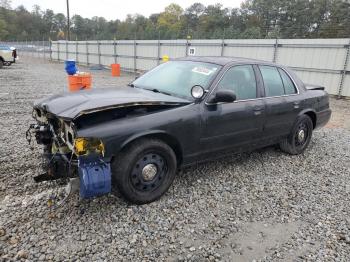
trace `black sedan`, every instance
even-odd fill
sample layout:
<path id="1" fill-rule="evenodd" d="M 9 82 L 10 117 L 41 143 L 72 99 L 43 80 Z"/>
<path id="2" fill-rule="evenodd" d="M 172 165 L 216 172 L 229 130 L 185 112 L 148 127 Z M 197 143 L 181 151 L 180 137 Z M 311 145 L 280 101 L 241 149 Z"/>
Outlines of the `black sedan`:
<path id="1" fill-rule="evenodd" d="M 38 121 L 27 132 L 28 141 L 33 133 L 38 143 L 44 145 L 44 153 L 48 160 L 48 172 L 37 177 L 37 181 L 62 178 L 80 177 L 80 193 L 82 197 L 91 197 L 109 192 L 114 185 L 128 201 L 138 204 L 148 203 L 157 199 L 166 192 L 172 183 L 179 168 L 215 158 L 228 153 L 248 151 L 265 146 L 279 144 L 282 151 L 291 154 L 300 154 L 306 149 L 311 139 L 313 130 L 326 124 L 330 118 L 329 98 L 323 87 L 312 86 L 308 87 L 288 68 L 268 62 L 238 58 L 220 57 L 188 57 L 161 64 L 143 75 L 125 87 L 110 89 L 97 89 L 53 96 L 38 102 L 34 105 L 33 117 Z"/>

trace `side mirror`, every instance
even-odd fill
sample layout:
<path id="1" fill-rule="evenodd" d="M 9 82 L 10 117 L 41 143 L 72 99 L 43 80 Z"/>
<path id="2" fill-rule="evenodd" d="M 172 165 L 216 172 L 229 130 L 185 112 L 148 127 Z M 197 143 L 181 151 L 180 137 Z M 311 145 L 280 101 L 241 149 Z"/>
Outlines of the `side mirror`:
<path id="1" fill-rule="evenodd" d="M 236 96 L 234 92 L 230 90 L 225 89 L 221 89 L 216 92 L 215 95 L 208 100 L 208 103 L 212 104 L 217 103 L 222 103 L 220 102 L 227 103 L 233 102 L 236 100 Z"/>

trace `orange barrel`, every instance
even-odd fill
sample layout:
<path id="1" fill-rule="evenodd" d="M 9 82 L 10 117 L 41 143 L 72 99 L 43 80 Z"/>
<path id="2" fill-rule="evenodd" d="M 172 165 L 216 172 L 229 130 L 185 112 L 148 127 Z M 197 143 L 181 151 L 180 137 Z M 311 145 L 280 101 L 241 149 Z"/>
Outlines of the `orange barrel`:
<path id="1" fill-rule="evenodd" d="M 111 64 L 111 68 L 112 76 L 120 76 L 120 64 Z"/>
<path id="2" fill-rule="evenodd" d="M 70 90 L 72 92 L 91 88 L 91 84 L 92 80 L 91 75 L 92 74 L 86 73 L 82 74 L 70 75 L 68 77 L 69 88 L 69 92 Z"/>

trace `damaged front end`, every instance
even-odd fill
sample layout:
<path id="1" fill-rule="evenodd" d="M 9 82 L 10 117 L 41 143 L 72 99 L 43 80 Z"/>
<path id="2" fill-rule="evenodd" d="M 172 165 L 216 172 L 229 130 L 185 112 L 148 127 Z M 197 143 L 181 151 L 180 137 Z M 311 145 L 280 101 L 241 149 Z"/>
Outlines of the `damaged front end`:
<path id="1" fill-rule="evenodd" d="M 110 163 L 104 157 L 104 146 L 101 140 L 94 138 L 86 138 L 76 137 L 76 131 L 73 121 L 60 118 L 46 111 L 42 108 L 34 107 L 33 114 L 33 118 L 38 122 L 35 124 L 31 124 L 26 133 L 26 137 L 30 145 L 34 137 L 38 145 L 43 145 L 43 156 L 44 158 L 43 165 L 46 172 L 34 177 L 35 182 L 39 182 L 60 179 L 68 181 L 72 178 L 79 177 L 80 181 L 80 197 L 87 198 L 111 192 L 111 178 Z"/>

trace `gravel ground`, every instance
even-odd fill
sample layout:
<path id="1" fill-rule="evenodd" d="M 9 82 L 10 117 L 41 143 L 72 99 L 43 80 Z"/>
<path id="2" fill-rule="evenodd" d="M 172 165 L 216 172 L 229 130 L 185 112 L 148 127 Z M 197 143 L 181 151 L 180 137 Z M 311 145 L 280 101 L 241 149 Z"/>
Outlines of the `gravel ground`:
<path id="1" fill-rule="evenodd" d="M 0 256 L 2 260 L 89 261 L 93 260 L 106 261 L 255 261 L 350 261 L 350 211 L 349 207 L 350 193 L 350 101 L 332 99 L 333 117 L 329 125 L 315 133 L 309 148 L 303 155 L 295 156 L 286 155 L 275 148 L 267 148 L 247 154 L 233 155 L 217 161 L 189 168 L 180 173 L 168 193 L 158 201 L 144 206 L 129 205 L 117 196 L 109 195 L 88 201 L 79 201 L 77 194 L 55 212 L 48 207 L 47 200 L 57 187 L 52 183 L 34 184 L 32 177 L 39 173 L 40 154 L 39 149 L 30 150 L 25 139 L 25 132 L 31 120 L 31 105 L 35 99 L 62 91 L 66 86 L 66 77 L 62 64 L 48 62 L 43 60 L 23 58 L 19 63 L 0 71 Z M 112 86 L 129 82 L 132 77 L 127 75 L 120 78 L 111 78 L 108 71 L 93 71 L 94 86 Z"/>

